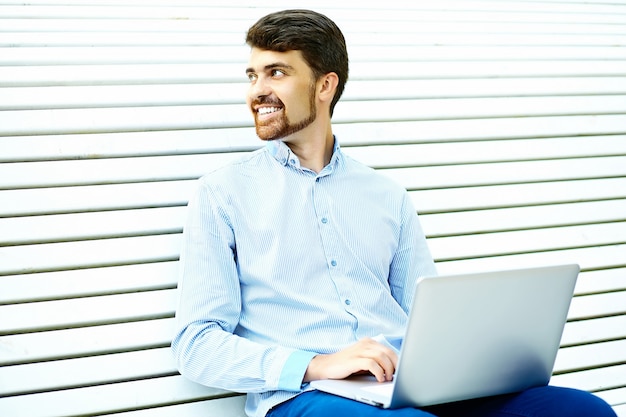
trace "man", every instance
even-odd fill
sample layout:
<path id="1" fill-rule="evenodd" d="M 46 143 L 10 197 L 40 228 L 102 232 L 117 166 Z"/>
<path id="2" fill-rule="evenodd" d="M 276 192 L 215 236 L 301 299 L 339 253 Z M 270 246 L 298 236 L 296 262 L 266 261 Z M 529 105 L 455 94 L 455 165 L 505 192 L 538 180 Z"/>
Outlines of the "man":
<path id="1" fill-rule="evenodd" d="M 247 101 L 255 121 L 257 134 L 267 146 L 201 178 L 197 195 L 190 202 L 181 261 L 180 301 L 177 316 L 178 329 L 172 345 L 181 373 L 200 384 L 248 393 L 246 412 L 251 416 L 320 416 L 337 415 L 390 416 L 507 415 L 498 411 L 509 408 L 525 416 L 614 416 L 609 406 L 585 392 L 549 387 L 516 395 L 430 408 L 385 410 L 309 389 L 308 382 L 315 379 L 344 378 L 355 373 L 371 372 L 379 381 L 391 380 L 398 359 L 389 343 L 402 335 L 417 278 L 437 273 L 417 216 L 405 189 L 343 154 L 332 132 L 331 117 L 348 77 L 348 58 L 344 37 L 336 24 L 321 14 L 301 9 L 268 14 L 249 29 L 246 39 L 252 50 L 246 72 L 250 82 Z M 568 414 L 567 406 L 584 411 Z M 546 411 L 534 414 L 536 407 Z"/>

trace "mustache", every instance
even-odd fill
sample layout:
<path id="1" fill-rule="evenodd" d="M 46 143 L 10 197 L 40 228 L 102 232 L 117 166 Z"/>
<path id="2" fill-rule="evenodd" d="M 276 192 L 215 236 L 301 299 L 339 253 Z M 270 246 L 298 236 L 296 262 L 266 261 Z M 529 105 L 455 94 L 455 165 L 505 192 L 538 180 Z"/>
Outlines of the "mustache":
<path id="1" fill-rule="evenodd" d="M 270 96 L 261 96 L 252 101 L 251 105 L 253 106 L 262 105 L 269 105 L 277 107 L 284 107 L 284 105 L 282 101 L 276 97 Z"/>

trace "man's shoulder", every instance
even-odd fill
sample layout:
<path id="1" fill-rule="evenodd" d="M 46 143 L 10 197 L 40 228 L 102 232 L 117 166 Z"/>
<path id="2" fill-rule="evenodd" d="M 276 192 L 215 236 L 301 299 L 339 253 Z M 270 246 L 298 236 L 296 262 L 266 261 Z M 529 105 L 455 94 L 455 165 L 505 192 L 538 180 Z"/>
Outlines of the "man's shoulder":
<path id="1" fill-rule="evenodd" d="M 406 188 L 390 177 L 383 174 L 379 171 L 349 156 L 344 154 L 344 160 L 346 161 L 347 171 L 353 175 L 358 176 L 361 181 L 367 181 L 370 186 L 376 186 L 402 193 L 406 192 Z"/>
<path id="2" fill-rule="evenodd" d="M 267 160 L 268 154 L 265 147 L 252 151 L 243 153 L 227 163 L 214 168 L 206 172 L 200 179 L 201 183 L 212 184 L 231 183 L 237 181 L 243 176 L 244 178 L 254 175 L 262 166 L 267 164 Z"/>

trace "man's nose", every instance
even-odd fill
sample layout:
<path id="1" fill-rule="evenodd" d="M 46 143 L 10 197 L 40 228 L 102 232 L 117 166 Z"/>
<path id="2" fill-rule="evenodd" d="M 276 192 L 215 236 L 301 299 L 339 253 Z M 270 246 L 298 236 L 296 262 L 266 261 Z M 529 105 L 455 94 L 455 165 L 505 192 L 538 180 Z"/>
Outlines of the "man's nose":
<path id="1" fill-rule="evenodd" d="M 249 90 L 249 94 L 252 99 L 255 99 L 263 96 L 267 96 L 271 93 L 269 85 L 263 77 L 260 77 L 254 81 L 250 86 Z"/>

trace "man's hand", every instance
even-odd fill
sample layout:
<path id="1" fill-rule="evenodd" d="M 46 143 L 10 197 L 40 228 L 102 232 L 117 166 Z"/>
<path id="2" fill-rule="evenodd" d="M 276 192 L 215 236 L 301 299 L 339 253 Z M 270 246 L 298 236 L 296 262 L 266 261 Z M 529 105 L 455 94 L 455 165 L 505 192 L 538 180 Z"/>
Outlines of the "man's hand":
<path id="1" fill-rule="evenodd" d="M 313 380 L 326 379 L 342 379 L 354 374 L 368 372 L 375 376 L 378 382 L 391 381 L 397 364 L 397 355 L 393 350 L 370 338 L 366 338 L 338 352 L 331 354 L 321 354 L 314 357 L 310 363 L 305 374 L 303 382 L 309 382 Z"/>

